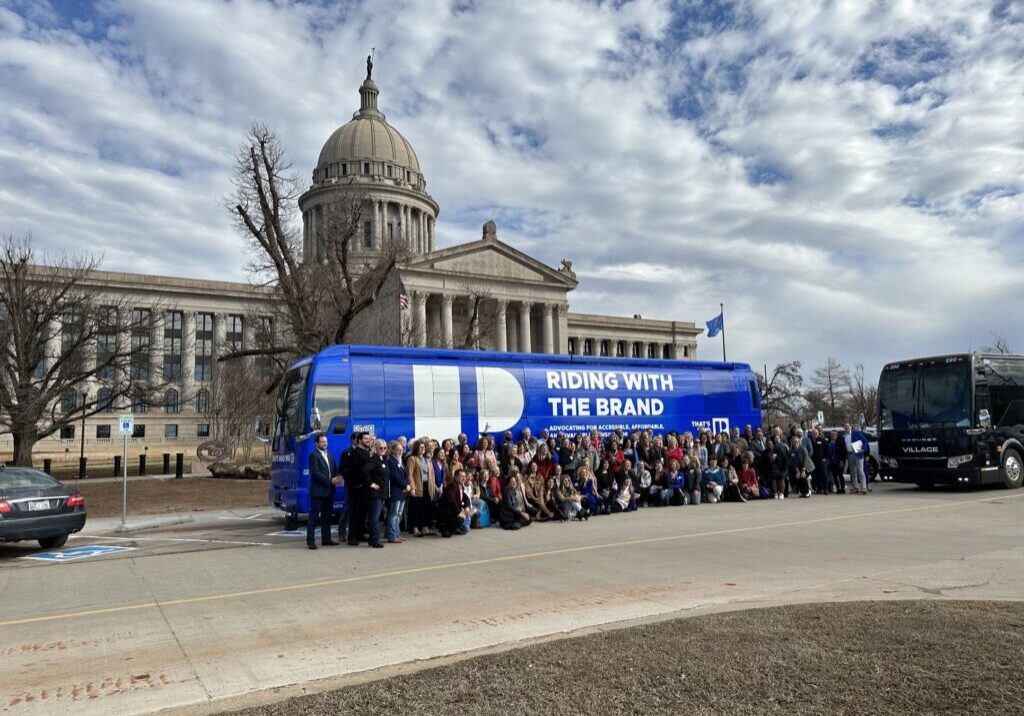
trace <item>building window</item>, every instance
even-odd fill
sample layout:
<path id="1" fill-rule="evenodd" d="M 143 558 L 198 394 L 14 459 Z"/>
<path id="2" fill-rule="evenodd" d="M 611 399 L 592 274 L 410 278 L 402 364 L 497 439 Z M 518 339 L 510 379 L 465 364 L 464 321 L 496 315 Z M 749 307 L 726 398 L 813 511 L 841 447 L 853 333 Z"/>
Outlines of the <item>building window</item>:
<path id="1" fill-rule="evenodd" d="M 141 390 L 136 390 L 133 395 L 131 407 L 131 413 L 145 413 L 147 410 L 147 401 L 144 392 Z"/>
<path id="2" fill-rule="evenodd" d="M 196 413 L 204 414 L 209 411 L 210 397 L 209 390 L 203 389 L 198 391 L 196 398 Z"/>
<path id="3" fill-rule="evenodd" d="M 176 380 L 181 378 L 182 362 L 182 337 L 183 315 L 182 311 L 166 311 L 164 318 L 164 339 L 163 376 L 164 380 Z"/>
<path id="4" fill-rule="evenodd" d="M 268 316 L 257 316 L 258 326 L 258 334 L 263 345 L 271 346 L 275 344 L 274 339 L 274 326 L 273 319 Z M 256 357 L 255 366 L 257 374 L 260 378 L 269 380 L 273 373 L 274 367 L 273 359 L 266 355 L 261 355 Z"/>
<path id="5" fill-rule="evenodd" d="M 647 354 L 646 358 L 655 358 L 656 354 L 657 346 L 653 344 L 648 344 Z"/>
<path id="6" fill-rule="evenodd" d="M 60 428 L 60 439 L 65 440 L 71 440 L 75 438 L 75 425 L 65 425 Z"/>
<path id="7" fill-rule="evenodd" d="M 165 393 L 164 400 L 164 412 L 168 414 L 173 414 L 178 413 L 180 409 L 179 398 L 179 392 L 175 389 L 170 389 Z"/>
<path id="8" fill-rule="evenodd" d="M 388 177 L 392 177 L 393 173 L 393 169 L 391 165 L 386 165 L 385 170 L 386 168 L 386 174 Z"/>
<path id="9" fill-rule="evenodd" d="M 362 172 L 365 176 L 366 175 L 370 174 L 370 163 L 366 162 L 365 161 L 362 165 Z"/>
<path id="10" fill-rule="evenodd" d="M 662 358 L 667 359 L 671 359 L 671 345 L 667 344 L 662 347 Z"/>
<path id="11" fill-rule="evenodd" d="M 208 381 L 212 379 L 213 363 L 214 317 L 212 313 L 198 313 L 196 321 L 195 362 L 195 371 L 194 376 L 196 381 Z"/>
<path id="12" fill-rule="evenodd" d="M 69 388 L 62 393 L 60 404 L 62 413 L 73 413 L 77 408 L 78 393 L 73 389 Z"/>
<path id="13" fill-rule="evenodd" d="M 151 310 L 137 308 L 132 310 L 131 327 L 131 379 L 136 380 L 149 380 L 150 352 Z"/>
<path id="14" fill-rule="evenodd" d="M 164 438 L 178 438 L 178 424 L 166 424 L 164 427 Z"/>
<path id="15" fill-rule="evenodd" d="M 96 359 L 97 377 L 101 380 L 114 380 L 117 345 L 117 329 L 118 313 L 116 307 L 103 307 L 101 311 L 97 335 L 97 344 Z"/>
<path id="16" fill-rule="evenodd" d="M 109 439 L 111 436 L 111 426 L 108 424 L 103 424 L 99 425 L 96 425 L 96 439 Z"/>
<path id="17" fill-rule="evenodd" d="M 227 316 L 227 322 L 225 338 L 228 352 L 233 353 L 241 351 L 243 346 L 243 316 L 231 314 Z"/>
<path id="18" fill-rule="evenodd" d="M 689 347 L 684 345 L 683 350 L 683 357 L 688 359 L 689 355 Z"/>
<path id="19" fill-rule="evenodd" d="M 584 339 L 583 346 L 583 355 L 589 356 L 593 356 L 593 339 Z"/>
<path id="20" fill-rule="evenodd" d="M 113 405 L 111 389 L 104 387 L 99 390 L 97 394 L 97 408 L 99 412 L 105 413 L 109 413 L 113 412 Z"/>
<path id="21" fill-rule="evenodd" d="M 631 355 L 634 358 L 642 358 L 641 352 L 642 348 L 640 342 L 632 342 Z"/>
<path id="22" fill-rule="evenodd" d="M 364 247 L 368 248 L 372 248 L 373 244 L 372 227 L 372 221 L 364 221 L 363 229 L 364 237 Z"/>
<path id="23" fill-rule="evenodd" d="M 577 345 L 577 339 L 571 336 L 568 340 L 568 353 L 571 355 L 576 355 L 578 346 Z"/>
<path id="24" fill-rule="evenodd" d="M 607 340 L 600 340 L 600 356 L 604 357 L 608 357 L 609 355 L 610 342 Z"/>
<path id="25" fill-rule="evenodd" d="M 387 222 L 387 234 L 390 241 L 394 241 L 394 226 L 392 222 Z"/>
<path id="26" fill-rule="evenodd" d="M 341 164 L 341 175 L 343 176 L 347 176 L 347 164 L 342 163 L 344 164 Z"/>
<path id="27" fill-rule="evenodd" d="M 208 438 L 210 435 L 210 427 L 209 423 L 197 423 L 196 428 L 197 433 L 197 437 L 202 438 Z"/>
<path id="28" fill-rule="evenodd" d="M 132 438 L 145 438 L 146 434 L 146 426 L 143 424 L 135 423 L 133 427 L 133 431 Z"/>
<path id="29" fill-rule="evenodd" d="M 411 183 L 411 172 L 407 170 L 406 173 L 406 181 Z"/>
<path id="30" fill-rule="evenodd" d="M 616 357 L 625 357 L 626 353 L 625 342 L 623 341 L 616 341 Z"/>
<path id="31" fill-rule="evenodd" d="M 78 310 L 71 310 L 64 313 L 61 318 L 61 354 L 69 363 L 68 367 L 77 370 L 78 362 L 81 358 L 84 327 L 82 315 Z"/>

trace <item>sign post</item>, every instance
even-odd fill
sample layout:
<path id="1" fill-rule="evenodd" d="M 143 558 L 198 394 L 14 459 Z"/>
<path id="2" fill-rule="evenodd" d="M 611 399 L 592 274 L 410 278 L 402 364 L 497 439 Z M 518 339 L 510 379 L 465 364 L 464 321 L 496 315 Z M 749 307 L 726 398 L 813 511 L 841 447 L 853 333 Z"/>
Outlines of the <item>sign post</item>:
<path id="1" fill-rule="evenodd" d="M 127 449 L 128 439 L 134 432 L 134 420 L 131 414 L 119 416 L 119 433 L 123 438 L 123 454 L 122 467 L 123 471 L 122 480 L 122 502 L 121 523 L 116 532 L 123 532 L 127 530 L 126 519 L 127 491 Z"/>

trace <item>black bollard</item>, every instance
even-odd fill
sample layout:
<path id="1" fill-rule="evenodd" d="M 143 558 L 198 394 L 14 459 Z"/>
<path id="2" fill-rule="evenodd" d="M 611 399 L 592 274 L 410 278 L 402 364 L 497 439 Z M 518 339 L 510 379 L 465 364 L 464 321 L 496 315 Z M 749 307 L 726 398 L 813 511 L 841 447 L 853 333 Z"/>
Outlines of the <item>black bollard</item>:
<path id="1" fill-rule="evenodd" d="M 122 469 L 122 457 L 119 455 L 115 455 L 114 460 L 113 475 L 116 477 L 121 475 Z"/>
<path id="2" fill-rule="evenodd" d="M 47 474 L 52 474 L 52 458 L 45 458 L 43 461 L 43 471 Z"/>
<path id="3" fill-rule="evenodd" d="M 79 479 L 83 479 L 86 477 L 87 459 L 86 457 L 81 457 L 79 463 Z"/>
<path id="4" fill-rule="evenodd" d="M 176 453 L 175 458 L 175 478 L 183 478 L 183 460 L 184 456 L 183 453 Z"/>
<path id="5" fill-rule="evenodd" d="M 146 473 L 146 454 L 139 454 L 139 468 L 138 475 L 143 477 Z"/>
<path id="6" fill-rule="evenodd" d="M 163 453 L 163 466 L 161 474 L 166 475 L 170 473 L 170 453 Z"/>

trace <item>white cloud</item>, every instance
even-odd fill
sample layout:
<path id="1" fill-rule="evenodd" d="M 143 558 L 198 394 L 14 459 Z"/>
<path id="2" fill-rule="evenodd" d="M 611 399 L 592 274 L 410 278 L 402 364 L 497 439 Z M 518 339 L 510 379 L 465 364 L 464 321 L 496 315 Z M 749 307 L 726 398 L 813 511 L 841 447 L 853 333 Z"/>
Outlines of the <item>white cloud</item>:
<path id="1" fill-rule="evenodd" d="M 93 12 L 66 18 L 45 3 L 18 3 L 0 9 L 0 206 L 5 232 L 31 232 L 50 251 L 103 248 L 108 268 L 240 280 L 245 260 L 218 199 L 229 190 L 230 158 L 252 120 L 278 129 L 300 176 L 308 178 L 323 140 L 355 110 L 367 47 L 375 46 L 381 108 L 416 148 L 432 194 L 442 206 L 437 233 L 442 246 L 478 238 L 480 223 L 494 217 L 501 238 L 553 265 L 568 256 L 583 281 L 571 298 L 574 311 L 704 321 L 725 301 L 731 357 L 758 364 L 798 358 L 813 366 L 829 355 L 876 370 L 885 359 L 979 347 L 995 329 L 1024 351 L 1024 329 L 1007 320 L 1007 308 L 1024 300 L 1024 270 L 1017 256 L 1024 237 L 1024 53 L 1019 42 L 1023 19 L 1012 2 L 846 3 L 763 0 L 728 4 L 541 2 L 282 3 L 134 2 L 108 0 Z M 702 341 L 703 356 L 718 356 L 718 341 Z"/>

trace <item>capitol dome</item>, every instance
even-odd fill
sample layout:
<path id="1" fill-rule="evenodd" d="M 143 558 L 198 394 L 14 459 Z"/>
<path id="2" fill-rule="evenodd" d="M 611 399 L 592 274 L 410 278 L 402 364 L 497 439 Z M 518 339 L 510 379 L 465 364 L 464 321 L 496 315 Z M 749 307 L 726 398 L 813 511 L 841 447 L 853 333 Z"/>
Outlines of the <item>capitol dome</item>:
<path id="1" fill-rule="evenodd" d="M 388 124 L 383 113 L 377 109 L 378 86 L 368 77 L 360 87 L 361 106 L 350 121 L 333 132 L 322 147 L 313 177 L 314 183 L 336 178 L 348 177 L 381 178 L 423 190 L 425 186 L 418 159 L 411 145 L 395 128 Z"/>

